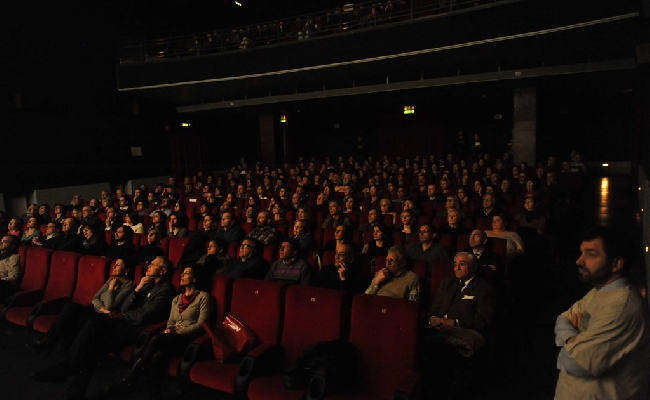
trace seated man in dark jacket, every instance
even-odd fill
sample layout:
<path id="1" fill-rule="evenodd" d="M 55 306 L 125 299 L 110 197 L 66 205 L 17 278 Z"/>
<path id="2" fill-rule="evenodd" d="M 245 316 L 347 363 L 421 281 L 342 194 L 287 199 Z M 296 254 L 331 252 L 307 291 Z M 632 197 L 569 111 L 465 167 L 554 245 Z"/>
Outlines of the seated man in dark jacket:
<path id="1" fill-rule="evenodd" d="M 251 238 L 244 239 L 239 247 L 238 253 L 238 257 L 216 272 L 229 275 L 235 278 L 246 277 L 244 278 L 264 279 L 265 276 L 268 269 L 268 266 L 264 259 L 259 255 L 260 251 L 258 242 Z"/>
<path id="2" fill-rule="evenodd" d="M 171 263 L 166 257 L 157 257 L 149 265 L 145 276 L 122 304 L 122 313 L 121 317 L 91 320 L 86 323 L 67 352 L 63 361 L 47 369 L 34 372 L 31 376 L 35 381 L 64 383 L 69 375 L 74 377 L 66 392 L 66 399 L 83 399 L 88 386 L 90 382 L 99 357 L 121 348 L 136 341 L 141 332 L 149 325 L 165 320 L 168 314 L 171 301 L 177 293 L 173 286 L 170 282 L 168 276 L 171 271 Z"/>

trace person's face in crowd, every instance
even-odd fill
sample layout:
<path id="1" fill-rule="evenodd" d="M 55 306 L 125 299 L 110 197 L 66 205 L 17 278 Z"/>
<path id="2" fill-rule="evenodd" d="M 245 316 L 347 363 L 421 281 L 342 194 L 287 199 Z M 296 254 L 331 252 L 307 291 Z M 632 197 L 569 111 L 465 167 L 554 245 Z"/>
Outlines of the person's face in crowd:
<path id="1" fill-rule="evenodd" d="M 296 252 L 294 250 L 292 245 L 288 242 L 283 242 L 280 247 L 279 250 L 279 259 L 287 260 L 292 258 L 294 257 Z"/>
<path id="2" fill-rule="evenodd" d="M 207 215 L 203 217 L 203 226 L 204 230 L 209 230 L 213 228 L 213 221 L 212 216 L 208 215 Z"/>
<path id="3" fill-rule="evenodd" d="M 211 240 L 208 242 L 207 249 L 207 254 L 210 255 L 215 255 L 219 253 L 220 251 L 219 247 L 216 241 L 215 240 Z"/>
<path id="4" fill-rule="evenodd" d="M 378 221 L 379 217 L 377 212 L 375 209 L 371 209 L 368 213 L 368 222 L 370 223 L 374 223 Z"/>
<path id="5" fill-rule="evenodd" d="M 435 196 L 436 190 L 436 186 L 432 184 L 431 184 L 427 186 L 427 195 L 431 197 Z"/>
<path id="6" fill-rule="evenodd" d="M 245 217 L 248 218 L 254 219 L 255 218 L 254 211 L 253 207 L 247 207 L 246 211 L 245 212 Z"/>
<path id="7" fill-rule="evenodd" d="M 424 225 L 419 228 L 418 233 L 420 242 L 428 242 L 433 240 L 435 236 L 431 226 L 427 225 Z"/>
<path id="8" fill-rule="evenodd" d="M 307 214 L 305 209 L 303 208 L 299 208 L 297 212 L 297 219 L 307 219 Z"/>
<path id="9" fill-rule="evenodd" d="M 126 265 L 123 259 L 117 259 L 114 263 L 111 269 L 111 277 L 122 277 L 126 276 L 126 274 L 127 270 Z"/>
<path id="10" fill-rule="evenodd" d="M 386 201 L 382 201 L 381 203 L 380 201 L 380 207 L 382 214 L 388 213 L 390 210 L 390 203 Z"/>
<path id="11" fill-rule="evenodd" d="M 63 207 L 59 205 L 55 206 L 54 210 L 55 214 L 62 214 L 63 212 Z"/>
<path id="12" fill-rule="evenodd" d="M 335 215 L 339 213 L 339 206 L 334 202 L 330 202 L 328 208 L 331 215 Z"/>
<path id="13" fill-rule="evenodd" d="M 268 220 L 269 216 L 267 212 L 263 211 L 259 213 L 257 217 L 257 226 L 260 227 L 266 226 L 268 224 Z"/>
<path id="14" fill-rule="evenodd" d="M 37 221 L 35 217 L 30 217 L 27 221 L 27 228 L 33 229 L 31 228 L 36 228 L 37 224 Z"/>
<path id="15" fill-rule="evenodd" d="M 175 215 L 171 215 L 169 218 L 169 225 L 172 227 L 176 227 L 178 223 L 178 217 Z"/>
<path id="16" fill-rule="evenodd" d="M 62 231 L 65 233 L 71 232 L 73 225 L 73 218 L 67 218 L 62 221 Z"/>
<path id="17" fill-rule="evenodd" d="M 456 227 L 459 221 L 459 215 L 457 211 L 451 211 L 448 213 L 447 220 L 448 224 L 452 227 Z"/>
<path id="18" fill-rule="evenodd" d="M 158 242 L 159 240 L 159 236 L 158 232 L 154 229 L 155 230 L 150 230 L 147 234 L 147 240 L 148 244 L 154 244 Z"/>
<path id="19" fill-rule="evenodd" d="M 250 258 L 253 255 L 254 251 L 254 247 L 253 242 L 247 239 L 244 239 L 238 249 L 239 258 L 246 259 Z"/>
<path id="20" fill-rule="evenodd" d="M 458 198 L 462 200 L 463 199 L 466 197 L 464 189 L 458 189 L 457 194 Z"/>
<path id="21" fill-rule="evenodd" d="M 525 200 L 524 205 L 525 210 L 528 211 L 533 211 L 535 206 L 533 198 L 529 197 L 528 196 Z"/>
<path id="22" fill-rule="evenodd" d="M 221 224 L 222 227 L 227 228 L 231 227 L 233 224 L 232 213 L 228 212 L 227 212 L 222 215 Z"/>
<path id="23" fill-rule="evenodd" d="M 485 195 L 483 198 L 483 207 L 487 209 L 491 208 L 493 204 L 493 199 L 491 195 Z"/>
<path id="24" fill-rule="evenodd" d="M 93 236 L 93 232 L 91 228 L 85 227 L 82 232 L 86 240 L 91 239 Z"/>
<path id="25" fill-rule="evenodd" d="M 352 251 L 352 247 L 345 245 L 337 245 L 334 254 L 334 265 L 337 267 L 349 267 L 352 263 L 354 255 Z"/>
<path id="26" fill-rule="evenodd" d="M 403 210 L 412 210 L 414 209 L 414 205 L 413 201 L 409 200 L 405 200 L 403 204 Z"/>
<path id="27" fill-rule="evenodd" d="M 116 242 L 124 241 L 125 238 L 123 237 L 125 236 L 124 229 L 123 227 L 119 227 L 115 232 L 114 237 Z"/>
<path id="28" fill-rule="evenodd" d="M 51 222 L 47 224 L 46 229 L 46 235 L 51 235 L 56 233 L 59 231 L 56 229 L 56 225 L 53 223 Z"/>
<path id="29" fill-rule="evenodd" d="M 160 278 L 166 273 L 166 269 L 164 268 L 163 259 L 157 256 L 149 265 L 146 272 L 146 276 L 150 278 Z"/>
<path id="30" fill-rule="evenodd" d="M 0 241 L 0 250 L 1 252 L 5 252 L 12 251 L 15 246 L 15 238 L 9 235 L 5 235 Z"/>
<path id="31" fill-rule="evenodd" d="M 378 241 L 378 240 L 382 240 L 384 239 L 382 230 L 378 227 L 376 225 L 373 229 L 373 240 Z"/>
<path id="32" fill-rule="evenodd" d="M 505 229 L 505 224 L 503 220 L 500 216 L 494 216 L 492 222 L 492 229 L 496 231 L 501 231 Z"/>
<path id="33" fill-rule="evenodd" d="M 461 279 L 466 280 L 470 278 L 474 275 L 475 269 L 471 260 L 468 254 L 458 254 L 454 259 L 454 272 L 457 279 Z"/>
<path id="34" fill-rule="evenodd" d="M 334 238 L 337 240 L 343 240 L 345 236 L 346 230 L 346 229 L 345 225 L 340 225 L 336 227 L 334 233 Z"/>
<path id="35" fill-rule="evenodd" d="M 348 210 L 353 210 L 354 206 L 354 199 L 350 197 L 349 196 L 346 200 L 346 204 L 345 202 L 346 208 Z"/>
<path id="36" fill-rule="evenodd" d="M 296 221 L 294 224 L 293 231 L 294 235 L 299 237 L 303 235 L 307 232 L 306 225 L 304 222 L 300 221 Z"/>
<path id="37" fill-rule="evenodd" d="M 406 212 L 402 212 L 400 216 L 401 221 L 403 225 L 410 225 L 411 223 L 411 218 L 410 214 Z"/>
<path id="38" fill-rule="evenodd" d="M 619 259 L 612 260 L 608 257 L 601 238 L 597 238 L 590 241 L 585 241 L 580 244 L 580 255 L 576 262 L 579 272 L 581 280 L 591 284 L 598 288 L 601 287 L 611 279 L 614 273 L 613 269 L 622 266 L 623 260 Z"/>
<path id="39" fill-rule="evenodd" d="M 115 216 L 115 210 L 112 208 L 108 208 L 106 211 L 106 219 L 112 220 Z"/>
<path id="40" fill-rule="evenodd" d="M 157 212 L 152 215 L 152 219 L 151 219 L 153 224 L 159 224 L 161 222 L 161 218 L 160 213 Z"/>
<path id="41" fill-rule="evenodd" d="M 386 260 L 386 267 L 392 274 L 394 276 L 400 272 L 404 268 L 405 262 L 400 256 L 397 252 L 388 252 Z"/>
<path id="42" fill-rule="evenodd" d="M 485 244 L 486 239 L 483 238 L 482 231 L 478 230 L 473 230 L 470 235 L 469 240 L 470 249 L 471 248 L 473 249 L 481 247 Z"/>

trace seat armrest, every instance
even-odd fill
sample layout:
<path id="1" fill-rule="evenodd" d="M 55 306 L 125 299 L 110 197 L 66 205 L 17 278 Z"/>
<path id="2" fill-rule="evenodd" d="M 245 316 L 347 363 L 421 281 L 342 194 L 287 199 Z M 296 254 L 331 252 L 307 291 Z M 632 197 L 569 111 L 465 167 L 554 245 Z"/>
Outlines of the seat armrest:
<path id="1" fill-rule="evenodd" d="M 5 303 L 5 306 L 2 312 L 2 316 L 4 317 L 9 309 L 13 307 L 17 307 L 30 305 L 34 305 L 41 299 L 43 295 L 43 291 L 39 290 L 33 290 L 31 291 L 20 291 L 9 297 Z"/>
<path id="2" fill-rule="evenodd" d="M 402 376 L 400 380 L 399 384 L 393 394 L 393 400 L 410 400 L 416 398 L 417 392 L 419 390 L 420 380 L 420 373 L 413 371 L 406 371 Z"/>
<path id="3" fill-rule="evenodd" d="M 27 319 L 26 323 L 26 327 L 33 328 L 34 321 L 38 316 L 43 315 L 47 315 L 58 314 L 63 308 L 67 304 L 71 301 L 71 298 L 66 296 L 66 297 L 55 298 L 40 302 L 35 305 Z"/>
<path id="4" fill-rule="evenodd" d="M 212 350 L 212 346 L 210 338 L 207 334 L 203 334 L 195 339 L 186 349 L 178 368 L 178 377 L 185 379 L 189 377 L 189 372 L 191 368 L 196 362 L 209 359 L 214 358 L 214 354 Z"/>
<path id="5" fill-rule="evenodd" d="M 133 359 L 139 358 L 140 354 L 144 348 L 151 338 L 153 336 L 158 333 L 162 332 L 166 328 L 167 321 L 161 321 L 161 322 L 147 326 L 140 334 L 137 339 L 134 345 L 133 350 Z"/>
<path id="6" fill-rule="evenodd" d="M 283 354 L 283 348 L 279 345 L 275 343 L 263 343 L 247 353 L 244 357 L 240 365 L 239 371 L 235 383 L 235 397 L 243 399 L 246 396 L 248 385 L 253 378 L 271 373 L 273 371 L 278 370 L 282 360 Z"/>

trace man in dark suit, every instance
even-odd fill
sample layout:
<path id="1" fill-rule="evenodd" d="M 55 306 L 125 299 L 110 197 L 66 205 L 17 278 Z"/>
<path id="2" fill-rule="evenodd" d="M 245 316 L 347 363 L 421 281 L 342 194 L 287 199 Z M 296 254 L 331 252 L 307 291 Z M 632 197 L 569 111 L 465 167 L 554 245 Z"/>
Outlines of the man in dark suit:
<path id="1" fill-rule="evenodd" d="M 476 263 L 476 275 L 486 279 L 490 282 L 497 284 L 503 278 L 504 272 L 504 260 L 500 255 L 492 251 L 486 246 L 488 242 L 488 238 L 484 230 L 476 229 L 471 232 L 469 239 L 469 244 L 474 259 Z"/>
<path id="2" fill-rule="evenodd" d="M 471 253 L 461 252 L 454 257 L 454 269 L 455 277 L 447 277 L 441 283 L 428 315 L 427 323 L 430 327 L 422 344 L 420 364 L 423 375 L 429 378 L 424 380 L 432 386 L 426 385 L 425 392 L 431 399 L 434 394 L 443 399 L 452 388 L 472 389 L 474 373 L 467 361 L 485 342 L 485 335 L 494 320 L 496 296 L 493 286 L 482 278 L 476 275 L 477 265 Z"/>
<path id="3" fill-rule="evenodd" d="M 94 319 L 87 322 L 83 327 L 66 353 L 63 361 L 44 370 L 35 372 L 30 376 L 36 381 L 43 382 L 64 383 L 68 376 L 73 376 L 73 380 L 67 389 L 65 399 L 83 399 L 98 361 L 101 356 L 120 349 L 127 345 L 135 342 L 142 331 L 149 325 L 165 320 L 169 313 L 170 305 L 176 291 L 168 277 L 172 267 L 171 262 L 165 257 L 160 256 L 155 258 L 149 265 L 146 274 L 131 294 L 127 297 L 122 305 L 122 315 L 104 319 Z"/>

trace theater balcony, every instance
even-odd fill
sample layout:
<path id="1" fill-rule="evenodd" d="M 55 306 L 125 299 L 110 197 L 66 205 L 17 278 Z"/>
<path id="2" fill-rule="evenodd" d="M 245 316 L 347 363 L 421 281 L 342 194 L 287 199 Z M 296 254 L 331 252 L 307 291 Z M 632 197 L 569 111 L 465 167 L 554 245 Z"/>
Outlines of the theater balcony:
<path id="1" fill-rule="evenodd" d="M 412 1 L 385 3 L 381 9 L 371 3 L 350 5 L 316 14 L 257 24 L 227 31 L 204 32 L 185 37 L 143 41 L 122 46 L 117 64 L 118 90 L 124 93 L 165 102 L 174 106 L 178 112 L 191 112 L 364 94 L 482 82 L 514 82 L 518 85 L 533 85 L 536 79 L 552 76 L 592 76 L 594 85 L 602 81 L 602 75 L 626 77 L 641 63 L 650 59 L 637 59 L 637 53 L 642 54 L 646 25 L 640 1 L 558 1 L 554 0 Z"/>

